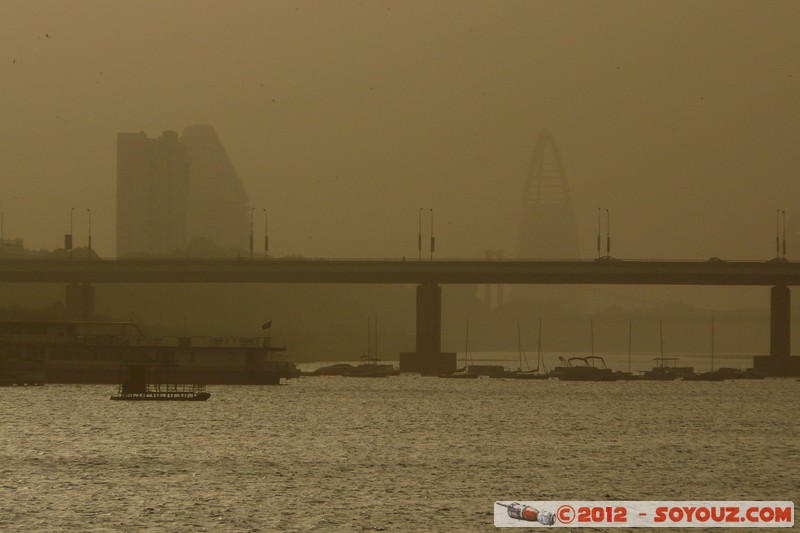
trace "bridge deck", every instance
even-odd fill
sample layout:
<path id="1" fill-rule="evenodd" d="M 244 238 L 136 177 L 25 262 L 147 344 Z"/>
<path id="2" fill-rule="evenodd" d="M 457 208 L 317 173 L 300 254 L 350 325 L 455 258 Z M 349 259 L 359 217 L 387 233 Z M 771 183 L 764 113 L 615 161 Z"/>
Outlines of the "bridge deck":
<path id="1" fill-rule="evenodd" d="M 431 261 L 310 259 L 306 260 L 198 260 L 192 259 L 170 260 L 152 260 L 6 259 L 0 261 L 0 282 L 32 282 L 139 283 L 163 282 L 208 283 L 331 283 L 418 284 L 425 283 L 448 284 L 637 284 L 660 285 L 800 285 L 800 263 L 775 260 L 763 262 L 735 261 L 630 261 L 608 260 L 534 261 L 444 260 Z"/>

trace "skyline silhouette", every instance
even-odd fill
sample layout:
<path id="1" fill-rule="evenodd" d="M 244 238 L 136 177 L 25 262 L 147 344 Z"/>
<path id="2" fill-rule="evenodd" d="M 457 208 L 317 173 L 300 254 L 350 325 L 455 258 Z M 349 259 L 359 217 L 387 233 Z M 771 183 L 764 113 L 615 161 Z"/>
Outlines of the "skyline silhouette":
<path id="1" fill-rule="evenodd" d="M 579 2 L 462 5 L 458 3 L 345 3 L 308 9 L 288 3 L 191 4 L 191 10 L 124 1 L 112 6 L 9 3 L 0 28 L 4 36 L 0 72 L 5 96 L 15 104 L 4 110 L 0 141 L 3 183 L 0 192 L 7 237 L 22 237 L 31 249 L 57 248 L 68 229 L 69 207 L 92 208 L 95 249 L 102 256 L 114 255 L 114 134 L 119 131 L 159 132 L 184 124 L 213 123 L 246 188 L 251 205 L 269 209 L 273 254 L 315 257 L 412 257 L 416 252 L 418 207 L 436 209 L 438 257 L 477 257 L 487 249 L 514 250 L 519 216 L 519 196 L 537 133 L 545 127 L 554 134 L 569 172 L 581 257 L 593 257 L 598 205 L 613 213 L 615 255 L 624 258 L 767 258 L 773 254 L 774 210 L 786 209 L 789 220 L 796 216 L 788 200 L 798 195 L 798 64 L 800 9 L 793 2 L 775 2 L 768 11 L 751 2 L 711 2 L 687 6 L 681 4 L 588 6 Z M 75 220 L 76 243 L 85 240 L 87 221 L 83 215 Z"/>

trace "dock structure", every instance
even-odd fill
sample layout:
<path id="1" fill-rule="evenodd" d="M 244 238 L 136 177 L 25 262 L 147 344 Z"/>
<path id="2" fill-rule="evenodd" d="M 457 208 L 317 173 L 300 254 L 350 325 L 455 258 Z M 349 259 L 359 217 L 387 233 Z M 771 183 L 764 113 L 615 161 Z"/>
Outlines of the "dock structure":
<path id="1" fill-rule="evenodd" d="M 166 383 L 162 382 L 164 366 L 137 362 L 123 364 L 120 370 L 121 378 L 118 393 L 109 399 L 119 401 L 207 401 L 211 395 L 206 391 L 205 384 L 188 384 Z"/>

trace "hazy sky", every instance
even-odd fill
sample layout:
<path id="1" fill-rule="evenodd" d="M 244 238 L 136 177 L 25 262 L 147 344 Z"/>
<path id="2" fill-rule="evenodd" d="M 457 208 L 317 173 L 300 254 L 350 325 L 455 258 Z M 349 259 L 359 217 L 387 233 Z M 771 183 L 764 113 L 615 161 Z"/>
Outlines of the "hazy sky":
<path id="1" fill-rule="evenodd" d="M 75 232 L 78 245 L 86 242 L 86 208 L 92 208 L 95 247 L 103 256 L 114 253 L 116 132 L 141 130 L 151 135 L 197 123 L 214 124 L 256 208 L 270 210 L 271 252 L 331 257 L 415 257 L 419 207 L 434 208 L 439 257 L 475 257 L 488 248 L 514 251 L 524 179 L 535 138 L 542 128 L 551 129 L 561 150 L 572 190 L 584 258 L 593 257 L 597 206 L 611 209 L 614 255 L 624 258 L 767 258 L 774 255 L 775 209 L 800 214 L 800 2 L 720 2 L 420 1 L 375 2 L 37 1 L 4 0 L 0 6 L 0 193 L 6 237 L 22 237 L 31 248 L 56 248 L 69 228 L 69 207 L 76 207 Z M 788 246 L 800 251 L 800 237 Z"/>

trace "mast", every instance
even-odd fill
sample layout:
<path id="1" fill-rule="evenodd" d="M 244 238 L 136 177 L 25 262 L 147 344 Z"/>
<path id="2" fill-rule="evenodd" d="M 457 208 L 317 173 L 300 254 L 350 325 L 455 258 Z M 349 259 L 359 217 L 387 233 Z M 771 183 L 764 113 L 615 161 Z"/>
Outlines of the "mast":
<path id="1" fill-rule="evenodd" d="M 371 359 L 371 349 L 372 345 L 371 332 L 371 317 L 368 317 L 367 340 L 367 351 L 366 356 L 368 360 Z"/>
<path id="2" fill-rule="evenodd" d="M 713 373 L 714 369 L 714 357 L 715 353 L 714 338 L 714 320 L 712 317 L 711 326 L 711 370 Z"/>
<path id="3" fill-rule="evenodd" d="M 601 256 L 601 209 L 602 208 L 598 207 L 598 223 L 597 244 L 597 248 L 598 260 Z"/>
<path id="4" fill-rule="evenodd" d="M 466 372 L 468 370 L 469 362 L 470 345 L 469 344 L 469 321 L 468 318 L 466 324 L 465 347 L 465 366 L 464 368 Z"/>
<path id="5" fill-rule="evenodd" d="M 538 342 L 538 350 L 537 367 L 537 371 L 540 368 L 545 369 L 543 357 L 542 346 L 542 340 L 541 336 L 542 330 L 542 321 L 540 317 L 539 321 Z"/>
<path id="6" fill-rule="evenodd" d="M 628 348 L 628 371 L 630 374 L 631 370 L 631 363 L 632 341 L 632 322 L 629 318 L 629 325 Z"/>

